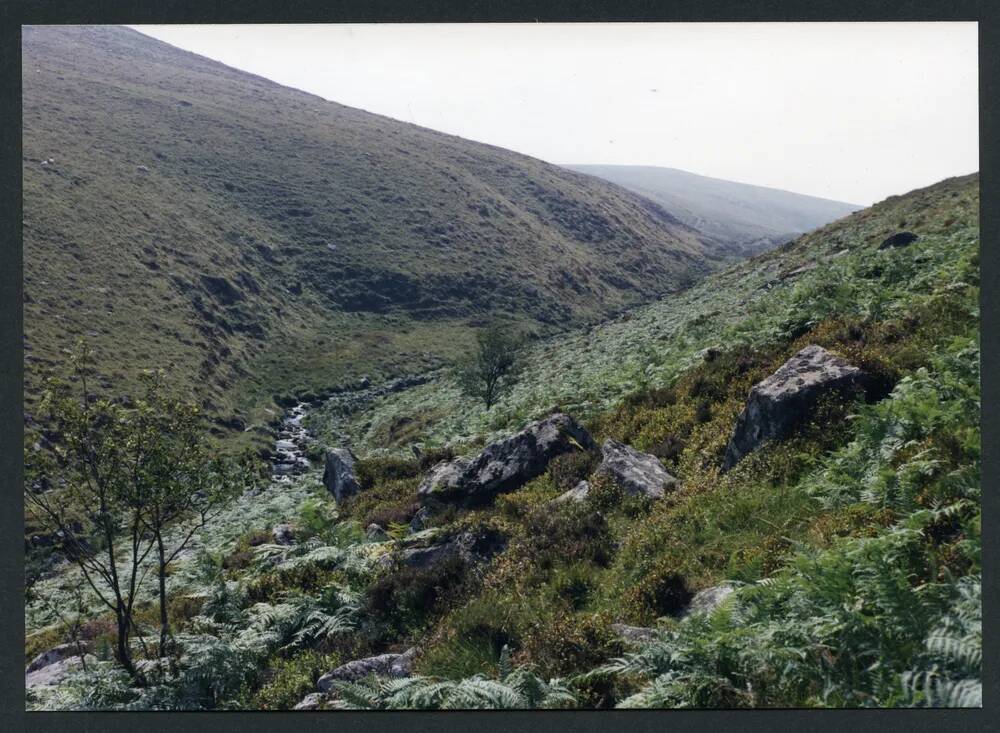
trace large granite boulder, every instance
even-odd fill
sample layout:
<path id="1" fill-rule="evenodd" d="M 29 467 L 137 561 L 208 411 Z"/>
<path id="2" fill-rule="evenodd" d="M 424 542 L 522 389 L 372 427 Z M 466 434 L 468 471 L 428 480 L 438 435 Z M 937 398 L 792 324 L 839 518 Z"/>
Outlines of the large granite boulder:
<path id="1" fill-rule="evenodd" d="M 338 503 L 362 490 L 354 470 L 355 458 L 348 448 L 335 448 L 327 450 L 325 457 L 325 465 L 323 477 L 323 482 L 328 491 L 332 494 Z"/>
<path id="2" fill-rule="evenodd" d="M 800 422 L 809 415 L 821 397 L 835 391 L 845 392 L 864 391 L 869 385 L 869 377 L 861 370 L 817 345 L 810 345 L 799 351 L 775 372 L 752 388 L 745 408 L 737 420 L 733 434 L 727 447 L 722 468 L 727 471 L 737 464 L 741 459 L 761 446 L 766 440 L 786 438 Z"/>
<path id="3" fill-rule="evenodd" d="M 602 461 L 594 473 L 595 476 L 608 476 L 630 496 L 645 496 L 658 499 L 678 486 L 679 481 L 665 470 L 657 457 L 650 454 L 640 452 L 627 445 L 612 439 L 607 439 L 602 446 Z"/>
<path id="4" fill-rule="evenodd" d="M 561 454 L 576 450 L 594 450 L 596 446 L 588 432 L 569 415 L 558 413 L 529 425 L 518 433 L 488 446 L 473 460 L 461 459 L 437 464 L 428 474 L 418 488 L 418 493 L 422 499 L 431 499 L 470 506 L 488 503 L 498 494 L 514 490 L 543 473 L 552 459 Z"/>
<path id="5" fill-rule="evenodd" d="M 417 650 L 412 648 L 401 654 L 384 654 L 351 661 L 340 666 L 319 678 L 317 685 L 319 691 L 325 693 L 331 690 L 334 681 L 356 681 L 372 674 L 379 676 L 398 678 L 410 676 L 412 669 L 412 662 Z"/>

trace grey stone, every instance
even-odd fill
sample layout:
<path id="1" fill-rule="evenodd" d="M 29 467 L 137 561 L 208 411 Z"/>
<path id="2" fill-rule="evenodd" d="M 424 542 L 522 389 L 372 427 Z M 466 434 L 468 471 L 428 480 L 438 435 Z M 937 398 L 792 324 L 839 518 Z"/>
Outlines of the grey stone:
<path id="1" fill-rule="evenodd" d="M 727 582 L 719 585 L 702 590 L 695 594 L 691 600 L 684 614 L 686 616 L 697 614 L 706 614 L 710 613 L 720 606 L 735 590 L 736 584 Z"/>
<path id="2" fill-rule="evenodd" d="M 428 507 L 421 507 L 411 520 L 409 531 L 411 533 L 416 533 L 422 531 L 428 527 L 428 523 L 432 513 Z"/>
<path id="3" fill-rule="evenodd" d="M 589 494 L 590 490 L 590 484 L 587 480 L 582 480 L 573 488 L 563 493 L 553 501 L 560 502 L 572 501 L 581 502 L 585 500 Z"/>
<path id="4" fill-rule="evenodd" d="M 81 667 L 81 663 L 78 657 L 69 657 L 44 666 L 25 675 L 25 687 L 29 689 L 39 687 L 55 686 L 61 684 L 73 673 Z M 87 662 L 96 661 L 93 657 L 88 657 Z"/>
<path id="5" fill-rule="evenodd" d="M 37 655 L 29 664 L 26 669 L 26 673 L 32 673 L 45 667 L 70 658 L 77 658 L 79 654 L 77 644 L 73 643 L 65 643 L 52 648 Z M 90 649 L 90 642 L 82 641 L 81 645 L 85 654 Z"/>
<path id="6" fill-rule="evenodd" d="M 558 413 L 533 423 L 512 436 L 489 445 L 472 460 L 461 459 L 436 465 L 419 486 L 418 493 L 424 500 L 429 498 L 471 506 L 488 503 L 498 494 L 515 490 L 544 472 L 552 459 L 561 454 L 576 450 L 592 450 L 596 447 L 590 435 L 569 415 Z"/>
<path id="7" fill-rule="evenodd" d="M 326 450 L 325 465 L 323 477 L 323 482 L 327 489 L 334 497 L 338 503 L 361 491 L 354 469 L 355 458 L 348 448 L 335 448 Z"/>
<path id="8" fill-rule="evenodd" d="M 327 697 L 323 693 L 315 692 L 307 695 L 291 709 L 296 710 L 317 710 L 321 708 Z"/>
<path id="9" fill-rule="evenodd" d="M 661 497 L 668 491 L 678 487 L 679 481 L 665 470 L 657 457 L 650 454 L 642 453 L 625 444 L 608 438 L 602 446 L 602 462 L 595 471 L 595 475 L 608 476 L 628 494 L 632 496 L 642 495 L 654 498 Z"/>
<path id="10" fill-rule="evenodd" d="M 612 631 L 625 641 L 638 644 L 647 643 L 653 641 L 659 637 L 655 629 L 644 627 L 638 627 L 617 623 L 611 625 Z"/>
<path id="11" fill-rule="evenodd" d="M 737 421 L 726 451 L 722 468 L 725 472 L 768 440 L 786 438 L 801 420 L 808 415 L 822 396 L 834 390 L 863 390 L 868 384 L 868 377 L 863 371 L 817 345 L 810 345 L 799 351 L 775 372 L 752 388 L 745 407 Z"/>
<path id="12" fill-rule="evenodd" d="M 384 542 L 390 539 L 384 528 L 377 524 L 371 522 L 366 529 L 366 536 L 370 541 L 377 542 Z"/>
<path id="13" fill-rule="evenodd" d="M 417 649 L 412 648 L 401 654 L 384 654 L 351 661 L 338 667 L 321 677 L 317 683 L 317 688 L 322 692 L 328 692 L 332 689 L 334 681 L 356 681 L 372 674 L 397 678 L 409 676 L 412 670 L 412 661 Z"/>

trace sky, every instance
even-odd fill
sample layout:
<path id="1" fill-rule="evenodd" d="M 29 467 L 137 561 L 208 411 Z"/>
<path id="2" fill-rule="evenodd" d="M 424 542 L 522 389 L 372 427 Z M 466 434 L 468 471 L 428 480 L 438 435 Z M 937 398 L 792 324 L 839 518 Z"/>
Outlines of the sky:
<path id="1" fill-rule="evenodd" d="M 179 47 L 333 101 L 562 164 L 656 165 L 865 205 L 948 177 L 978 171 L 978 88 L 977 23 L 911 23 L 349 24 L 136 26 L 132 28 Z"/>

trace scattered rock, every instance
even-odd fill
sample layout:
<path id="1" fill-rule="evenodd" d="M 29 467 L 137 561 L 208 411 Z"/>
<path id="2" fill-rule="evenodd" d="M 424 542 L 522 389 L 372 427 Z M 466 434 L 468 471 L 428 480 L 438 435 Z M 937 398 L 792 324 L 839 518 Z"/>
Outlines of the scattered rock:
<path id="1" fill-rule="evenodd" d="M 613 480 L 630 496 L 642 495 L 654 498 L 659 498 L 679 485 L 679 481 L 665 470 L 657 457 L 646 453 L 642 453 L 627 445 L 609 438 L 602 446 L 603 459 L 594 474 L 608 476 Z"/>
<path id="2" fill-rule="evenodd" d="M 473 460 L 461 459 L 437 464 L 425 478 L 417 490 L 422 499 L 432 498 L 444 501 L 475 505 L 489 502 L 498 494 L 514 490 L 544 472 L 549 462 L 558 455 L 575 450 L 592 450 L 596 447 L 590 435 L 569 415 L 558 413 L 531 424 L 518 433 L 488 446 Z"/>
<path id="3" fill-rule="evenodd" d="M 76 643 L 65 643 L 52 648 L 37 655 L 26 668 L 26 673 L 31 673 L 53 664 L 60 662 L 64 660 L 78 657 L 79 653 Z M 81 645 L 85 654 L 90 648 L 90 643 L 82 640 Z"/>
<path id="4" fill-rule="evenodd" d="M 412 648 L 401 654 L 384 654 L 352 661 L 338 667 L 321 677 L 317 683 L 317 688 L 324 693 L 330 690 L 334 681 L 355 681 L 363 678 L 373 673 L 377 675 L 398 678 L 409 676 L 412 669 L 412 661 L 417 652 L 416 648 Z"/>
<path id="5" fill-rule="evenodd" d="M 398 556 L 402 564 L 411 567 L 428 567 L 447 559 L 458 558 L 466 563 L 473 564 L 486 561 L 506 549 L 506 537 L 498 532 L 486 529 L 480 530 L 469 530 L 458 535 L 451 540 L 426 547 L 418 547 L 403 550 Z"/>
<path id="6" fill-rule="evenodd" d="M 326 450 L 325 465 L 323 477 L 323 482 L 328 491 L 332 494 L 338 503 L 357 493 L 361 490 L 354 469 L 355 458 L 348 448 L 336 448 Z"/>
<path id="7" fill-rule="evenodd" d="M 307 695 L 291 709 L 296 710 L 317 710 L 321 708 L 327 697 L 322 693 L 316 692 Z"/>
<path id="8" fill-rule="evenodd" d="M 688 607 L 685 612 L 685 616 L 697 614 L 706 614 L 710 613 L 720 606 L 735 590 L 737 584 L 726 582 L 719 585 L 702 590 L 695 594 L 691 600 Z"/>
<path id="9" fill-rule="evenodd" d="M 384 542 L 389 540 L 390 538 L 384 528 L 377 524 L 371 522 L 366 529 L 366 536 L 370 541 L 377 542 Z"/>
<path id="10" fill-rule="evenodd" d="M 29 689 L 39 687 L 55 686 L 62 683 L 77 669 L 81 666 L 80 659 L 74 656 L 47 665 L 25 675 L 25 687 Z M 87 657 L 88 665 L 92 660 L 97 661 L 92 657 Z"/>
<path id="11" fill-rule="evenodd" d="M 881 250 L 908 246 L 919 239 L 917 235 L 908 231 L 901 231 L 886 238 L 880 245 L 878 249 Z"/>
<path id="12" fill-rule="evenodd" d="M 582 480 L 573 488 L 560 495 L 554 501 L 558 502 L 573 501 L 581 502 L 585 500 L 589 494 L 590 489 L 590 485 L 588 481 Z"/>
<path id="13" fill-rule="evenodd" d="M 658 635 L 655 629 L 644 627 L 637 627 L 619 623 L 611 624 L 612 631 L 625 641 L 637 644 L 647 643 L 657 639 Z"/>
<path id="14" fill-rule="evenodd" d="M 275 544 L 287 546 L 294 544 L 295 538 L 293 529 L 289 524 L 283 523 L 275 525 L 272 529 L 272 537 Z"/>
<path id="15" fill-rule="evenodd" d="M 427 507 L 421 507 L 411 520 L 409 530 L 410 534 L 422 531 L 428 527 L 428 522 L 431 516 L 431 510 Z"/>
<path id="16" fill-rule="evenodd" d="M 737 421 L 733 435 L 727 447 L 723 464 L 723 471 L 731 469 L 745 456 L 755 450 L 767 440 L 784 438 L 809 413 L 821 396 L 835 390 L 852 390 L 866 387 L 869 379 L 864 372 L 817 345 L 810 345 L 798 352 L 775 372 L 752 388 L 745 408 Z"/>
<path id="17" fill-rule="evenodd" d="M 147 173 L 150 171 L 149 170 L 148 166 L 144 165 L 137 165 L 136 167 L 136 171 L 142 173 Z"/>

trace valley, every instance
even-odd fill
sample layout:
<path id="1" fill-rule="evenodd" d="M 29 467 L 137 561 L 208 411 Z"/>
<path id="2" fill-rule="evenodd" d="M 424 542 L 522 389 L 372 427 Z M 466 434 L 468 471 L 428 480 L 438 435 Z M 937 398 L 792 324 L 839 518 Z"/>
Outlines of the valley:
<path id="1" fill-rule="evenodd" d="M 867 208 L 643 166 L 569 168 L 343 106 L 195 56 L 122 27 L 26 27 L 24 37 L 24 307 L 26 505 L 25 674 L 28 710 L 216 710 L 978 707 L 982 702 L 979 176 L 976 172 L 887 198 Z M 460 366 L 496 323 L 518 336 L 509 381 L 485 404 L 462 383 Z M 37 496 L 71 507 L 57 532 Z M 99 508 L 71 504 L 96 484 Z M 102 582 L 128 595 L 108 601 Z M 83 369 L 79 340 L 93 351 Z M 148 386 L 157 373 L 167 398 Z"/>

